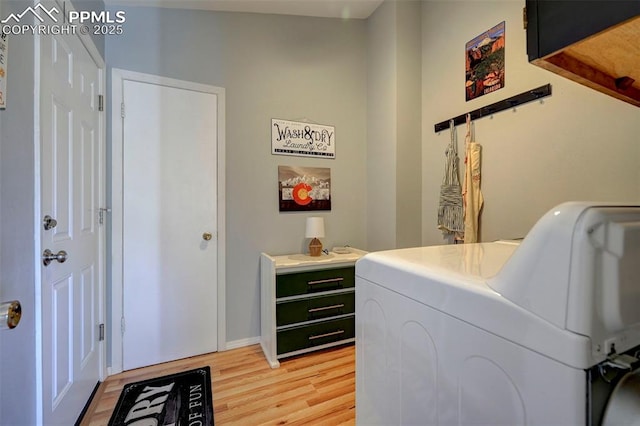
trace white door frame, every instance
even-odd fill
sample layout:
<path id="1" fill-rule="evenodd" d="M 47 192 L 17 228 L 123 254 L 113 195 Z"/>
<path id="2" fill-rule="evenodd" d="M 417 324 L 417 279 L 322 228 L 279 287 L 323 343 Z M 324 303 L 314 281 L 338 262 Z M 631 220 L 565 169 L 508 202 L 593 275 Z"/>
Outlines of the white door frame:
<path id="1" fill-rule="evenodd" d="M 111 313 L 111 366 L 108 374 L 116 374 L 123 371 L 123 342 L 121 330 L 121 321 L 123 317 L 123 177 L 123 125 L 121 117 L 121 111 L 123 100 L 123 84 L 125 80 L 161 85 L 216 94 L 217 98 L 218 123 L 217 148 L 217 293 L 218 352 L 226 350 L 225 258 L 226 241 L 225 234 L 225 89 L 218 87 L 114 68 L 112 72 L 112 200 L 112 272 L 111 295 L 112 306 Z"/>
<path id="2" fill-rule="evenodd" d="M 36 34 L 34 38 L 34 169 L 35 176 L 34 183 L 34 233 L 35 307 L 42 307 L 42 285 L 43 281 L 42 260 L 42 222 L 41 189 L 42 168 L 41 145 L 42 134 L 41 123 L 41 52 L 42 36 Z M 35 316 L 35 332 L 36 342 L 35 346 L 36 398 L 36 424 L 42 424 L 44 420 L 43 381 L 43 359 L 51 354 L 43 354 L 43 332 L 44 328 L 42 309 L 36 309 Z M 106 275 L 106 225 L 98 226 L 99 250 L 99 269 L 98 273 L 99 285 L 98 293 L 99 297 L 99 303 L 98 322 L 106 324 Z M 105 189 L 106 179 L 106 118 L 104 113 L 100 114 L 98 134 L 99 156 L 99 207 L 106 206 L 106 193 Z M 89 35 L 83 34 L 78 34 L 79 39 L 99 69 L 99 93 L 104 95 L 106 88 L 106 64 L 95 44 Z M 106 344 L 103 340 L 99 345 L 100 380 L 104 381 L 107 376 Z M 70 10 L 75 10 L 72 5 Z"/>

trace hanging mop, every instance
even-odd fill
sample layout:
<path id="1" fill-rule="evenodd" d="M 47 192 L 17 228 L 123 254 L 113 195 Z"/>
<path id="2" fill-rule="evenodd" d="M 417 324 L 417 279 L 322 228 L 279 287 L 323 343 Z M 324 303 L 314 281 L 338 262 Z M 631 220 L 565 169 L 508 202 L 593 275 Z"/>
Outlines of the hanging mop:
<path id="1" fill-rule="evenodd" d="M 445 172 L 441 186 L 440 197 L 438 211 L 438 229 L 442 230 L 445 235 L 450 234 L 461 234 L 464 230 L 464 220 L 463 205 L 458 170 L 458 166 L 459 160 L 457 150 L 457 145 L 455 135 L 455 125 L 453 120 L 449 121 L 451 137 L 450 144 L 445 153 L 446 160 L 445 165 Z"/>
<path id="2" fill-rule="evenodd" d="M 472 141 L 470 115 L 467 114 L 466 121 L 465 152 L 465 176 L 463 184 L 462 194 L 464 206 L 464 243 L 474 243 L 478 242 L 478 231 L 479 217 L 483 204 L 483 196 L 480 188 L 481 178 L 481 144 Z"/>

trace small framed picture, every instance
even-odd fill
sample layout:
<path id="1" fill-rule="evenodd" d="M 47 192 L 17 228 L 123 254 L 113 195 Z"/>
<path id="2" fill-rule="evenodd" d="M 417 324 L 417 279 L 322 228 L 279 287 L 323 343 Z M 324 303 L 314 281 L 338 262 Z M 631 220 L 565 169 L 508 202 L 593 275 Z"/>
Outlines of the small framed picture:
<path id="1" fill-rule="evenodd" d="M 283 212 L 292 211 L 308 211 L 331 210 L 331 185 L 330 168 L 307 167 L 279 166 L 278 171 L 279 203 L 279 211 Z"/>
<path id="2" fill-rule="evenodd" d="M 505 86 L 505 23 L 504 21 L 466 43 L 465 52 L 465 84 L 466 102 L 473 99 L 498 90 Z"/>

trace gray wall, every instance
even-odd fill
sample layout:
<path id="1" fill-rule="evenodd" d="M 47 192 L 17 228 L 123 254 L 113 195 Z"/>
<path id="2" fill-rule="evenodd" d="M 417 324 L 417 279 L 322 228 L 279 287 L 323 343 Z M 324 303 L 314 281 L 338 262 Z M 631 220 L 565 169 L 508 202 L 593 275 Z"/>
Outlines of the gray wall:
<path id="1" fill-rule="evenodd" d="M 36 355 L 35 313 L 38 309 L 35 299 L 34 250 L 34 102 L 34 56 L 33 37 L 29 35 L 9 36 L 8 44 L 7 95 L 7 108 L 0 112 L 0 301 L 18 300 L 22 303 L 23 314 L 19 326 L 12 330 L 0 330 L 0 424 L 35 424 L 36 377 L 35 373 Z M 2 2 L 0 9 L 1 16 L 24 11 L 25 2 L 19 1 Z"/>
<path id="2" fill-rule="evenodd" d="M 262 251 L 274 254 L 302 252 L 309 243 L 304 237 L 305 218 L 312 213 L 278 213 L 277 165 L 331 167 L 332 189 L 332 211 L 314 213 L 325 218 L 326 236 L 323 241 L 325 247 L 348 244 L 355 247 L 365 247 L 366 208 L 365 204 L 366 98 L 366 30 L 364 21 L 253 14 L 126 7 L 125 35 L 108 37 L 106 45 L 107 66 L 218 86 L 226 89 L 226 195 L 227 245 L 226 284 L 227 342 L 259 336 L 260 301 L 259 280 L 259 255 Z M 336 127 L 336 159 L 330 160 L 271 155 L 270 124 L 272 118 L 307 120 Z"/>
<path id="3" fill-rule="evenodd" d="M 522 25 L 522 9 L 525 1 L 471 1 L 437 2 L 428 1 L 423 4 L 423 40 L 422 47 L 423 69 L 423 145 L 422 160 L 423 244 L 443 244 L 442 234 L 436 229 L 439 188 L 444 170 L 444 152 L 449 141 L 449 132 L 434 133 L 433 124 L 548 83 L 552 85 L 552 95 L 541 102 L 534 102 L 475 121 L 475 140 L 482 144 L 482 189 L 486 201 L 481 217 L 481 241 L 524 236 L 543 213 L 565 200 L 603 200 L 638 201 L 640 197 L 640 145 L 638 136 L 640 129 L 640 109 L 585 87 L 528 63 L 526 53 L 526 34 Z M 506 21 L 506 87 L 466 103 L 464 92 L 464 44 L 502 21 Z M 458 126 L 459 153 L 464 151 L 464 126 Z"/>
<path id="4" fill-rule="evenodd" d="M 368 35 L 367 78 L 368 91 L 367 130 L 367 149 L 366 153 L 367 163 L 367 220 L 368 250 L 375 250 L 395 248 L 396 198 L 396 149 L 397 109 L 396 8 L 393 3 L 386 1 L 370 16 L 367 22 Z"/>
<path id="5" fill-rule="evenodd" d="M 420 158 L 421 146 L 421 3 L 413 1 L 385 1 L 367 21 L 368 40 L 367 91 L 367 235 L 368 249 L 373 251 L 421 245 L 421 162 Z"/>
<path id="6" fill-rule="evenodd" d="M 421 77 L 422 68 L 421 47 L 421 2 L 413 1 L 396 2 L 397 8 L 396 16 L 397 22 L 397 110 L 397 127 L 396 202 L 396 248 L 420 246 L 422 237 L 421 170 Z"/>
<path id="7" fill-rule="evenodd" d="M 78 11 L 104 11 L 104 0 L 72 0 L 74 8 Z M 100 55 L 104 58 L 105 52 L 105 35 L 97 34 L 91 31 L 90 35 Z"/>

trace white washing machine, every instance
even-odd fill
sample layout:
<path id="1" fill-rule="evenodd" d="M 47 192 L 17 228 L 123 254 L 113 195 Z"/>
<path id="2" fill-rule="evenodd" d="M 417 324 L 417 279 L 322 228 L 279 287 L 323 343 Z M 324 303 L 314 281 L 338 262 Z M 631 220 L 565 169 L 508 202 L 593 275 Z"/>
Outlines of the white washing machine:
<path id="1" fill-rule="evenodd" d="M 547 212 L 521 242 L 505 241 L 402 249 L 368 254 L 356 263 L 356 423 L 360 425 L 603 425 L 640 424 L 640 206 L 586 203 L 565 203 Z"/>

